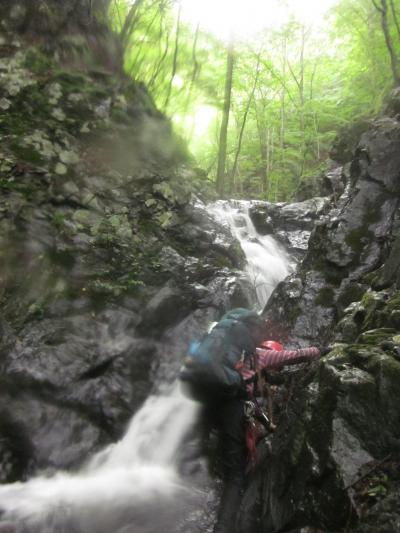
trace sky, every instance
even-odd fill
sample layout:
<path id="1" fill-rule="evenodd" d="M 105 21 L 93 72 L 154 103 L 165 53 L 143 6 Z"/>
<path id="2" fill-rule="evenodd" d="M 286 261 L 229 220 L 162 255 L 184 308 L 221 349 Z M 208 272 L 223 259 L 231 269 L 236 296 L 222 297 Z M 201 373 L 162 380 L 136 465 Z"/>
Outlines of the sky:
<path id="1" fill-rule="evenodd" d="M 265 27 L 277 28 L 284 23 L 293 15 L 300 21 L 304 22 L 308 25 L 320 26 L 326 13 L 337 0 L 182 0 L 182 12 L 184 20 L 195 26 L 199 23 L 202 28 L 212 33 L 223 40 L 227 40 L 232 32 L 237 39 L 247 39 Z"/>

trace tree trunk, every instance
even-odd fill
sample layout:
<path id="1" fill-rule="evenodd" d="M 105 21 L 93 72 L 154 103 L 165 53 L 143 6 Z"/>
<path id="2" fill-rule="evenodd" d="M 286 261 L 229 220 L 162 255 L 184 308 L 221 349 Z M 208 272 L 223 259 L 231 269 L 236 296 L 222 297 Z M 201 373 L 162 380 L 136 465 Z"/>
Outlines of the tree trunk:
<path id="1" fill-rule="evenodd" d="M 248 99 L 243 117 L 239 135 L 238 139 L 238 143 L 237 147 L 233 166 L 232 170 L 232 174 L 233 190 L 235 190 L 235 183 L 239 157 L 240 155 L 243 137 L 244 132 L 251 103 L 253 99 L 257 84 L 259 75 L 260 53 L 257 57 L 257 63 L 255 76 L 254 81 L 251 92 Z"/>
<path id="2" fill-rule="evenodd" d="M 227 55 L 227 66 L 225 82 L 225 89 L 224 98 L 223 113 L 220 131 L 218 157 L 217 175 L 216 182 L 216 187 L 219 194 L 223 197 L 225 190 L 225 177 L 226 161 L 227 141 L 227 137 L 229 118 L 231 103 L 232 83 L 233 79 L 234 59 L 234 49 L 232 40 L 228 46 Z"/>
<path id="3" fill-rule="evenodd" d="M 161 56 L 159 60 L 155 69 L 154 70 L 148 85 L 149 89 L 152 87 L 160 73 L 161 69 L 168 54 L 169 46 L 170 33 L 167 26 L 165 32 L 166 36 L 165 45 L 163 52 L 161 49 L 162 34 L 163 34 L 162 24 L 163 18 L 161 18 L 160 25 L 159 41 L 160 43 L 160 52 Z"/>
<path id="4" fill-rule="evenodd" d="M 387 4 L 386 0 L 380 0 L 380 5 L 378 5 L 377 0 L 371 0 L 374 6 L 381 15 L 381 25 L 389 55 L 390 56 L 391 66 L 394 83 L 397 85 L 400 83 L 400 72 L 398 59 L 393 45 L 392 38 L 390 32 L 388 23 L 387 8 Z"/>
<path id="5" fill-rule="evenodd" d="M 298 177 L 298 183 L 304 171 L 306 150 L 305 141 L 305 93 L 304 89 L 305 67 L 304 57 L 306 38 L 305 26 L 303 24 L 302 29 L 300 51 L 300 71 L 297 76 L 289 62 L 287 63 L 291 74 L 297 86 L 299 95 L 299 126 L 301 138 L 301 150 L 302 158 L 300 171 Z"/>
<path id="6" fill-rule="evenodd" d="M 284 168 L 285 162 L 285 145 L 286 123 L 286 78 L 287 56 L 287 39 L 285 34 L 282 44 L 282 57 L 283 61 L 282 70 L 282 76 L 283 82 L 281 92 L 280 105 L 281 103 L 280 112 L 280 151 L 281 167 Z"/>
<path id="7" fill-rule="evenodd" d="M 390 0 L 390 4 L 393 18 L 397 31 L 397 33 L 400 40 L 400 26 L 393 0 Z"/>
<path id="8" fill-rule="evenodd" d="M 254 106 L 255 110 L 255 113 L 257 129 L 259 139 L 260 157 L 260 165 L 258 171 L 261 176 L 261 192 L 265 198 L 266 196 L 268 187 L 269 167 L 269 154 L 268 150 L 269 136 L 269 129 L 264 127 L 265 121 L 261 122 L 260 118 L 260 114 L 257 107 L 256 101 Z M 263 119 L 265 115 L 265 106 L 263 103 L 262 113 Z"/>
<path id="9" fill-rule="evenodd" d="M 166 99 L 164 105 L 164 109 L 167 110 L 169 103 L 172 91 L 173 82 L 177 71 L 177 62 L 179 47 L 179 41 L 180 31 L 181 19 L 182 3 L 180 0 L 179 5 L 178 14 L 176 28 L 175 41 L 175 45 L 173 59 L 171 77 L 169 85 L 167 90 L 167 94 Z"/>
<path id="10" fill-rule="evenodd" d="M 136 0 L 130 9 L 128 13 L 121 31 L 121 42 L 125 50 L 128 44 L 129 39 L 133 32 L 136 23 L 138 18 L 138 11 L 140 7 L 144 2 L 144 0 Z"/>
<path id="11" fill-rule="evenodd" d="M 140 81 L 144 81 L 144 77 L 141 71 L 141 67 L 147 56 L 147 51 L 146 41 L 144 44 L 142 41 L 142 44 L 136 48 L 138 48 L 136 56 L 133 59 L 129 68 L 130 70 L 130 74 L 136 79 L 140 79 Z M 156 21 L 158 15 L 157 10 L 149 23 L 144 31 L 144 35 L 147 37 L 149 34 L 155 21 Z M 127 43 L 127 47 L 130 45 Z M 134 45 L 136 43 L 131 43 Z"/>
<path id="12" fill-rule="evenodd" d="M 184 114 L 187 115 L 192 95 L 192 92 L 197 78 L 200 70 L 200 64 L 197 58 L 197 46 L 200 29 L 200 24 L 198 24 L 196 28 L 195 34 L 193 42 L 192 53 L 192 58 L 193 68 L 187 96 L 186 101 L 184 108 Z"/>

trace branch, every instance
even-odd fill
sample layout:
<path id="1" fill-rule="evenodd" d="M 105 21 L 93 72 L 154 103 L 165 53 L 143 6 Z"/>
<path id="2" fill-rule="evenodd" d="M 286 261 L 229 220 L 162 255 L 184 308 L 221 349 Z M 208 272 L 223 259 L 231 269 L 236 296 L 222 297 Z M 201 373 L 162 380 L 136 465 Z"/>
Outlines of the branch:
<path id="1" fill-rule="evenodd" d="M 379 7 L 376 1 L 377 0 L 371 0 L 372 2 L 372 3 L 376 9 L 376 10 L 382 14 L 384 13 L 384 11 L 382 7 Z"/>

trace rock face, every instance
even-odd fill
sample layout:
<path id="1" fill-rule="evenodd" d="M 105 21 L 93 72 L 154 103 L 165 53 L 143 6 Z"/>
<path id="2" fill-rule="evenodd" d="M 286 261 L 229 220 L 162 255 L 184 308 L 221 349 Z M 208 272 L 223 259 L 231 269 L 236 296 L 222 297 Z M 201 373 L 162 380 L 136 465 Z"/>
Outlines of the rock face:
<path id="1" fill-rule="evenodd" d="M 198 179 L 185 164 L 185 155 L 172 133 L 168 121 L 157 111 L 144 87 L 122 76 L 100 51 L 104 48 L 115 61 L 114 38 L 97 17 L 79 41 L 79 21 L 87 2 L 39 2 L 32 15 L 30 2 L 2 2 L 0 12 L 3 16 L 0 31 L 0 251 L 1 264 L 0 287 L 0 413 L 0 482 L 20 480 L 37 469 L 68 468 L 82 462 L 90 453 L 121 435 L 131 415 L 161 379 L 170 379 L 189 342 L 206 330 L 208 323 L 234 305 L 250 306 L 247 288 L 238 270 L 244 258 L 235 241 L 209 217 L 202 206 L 192 207 L 188 182 Z M 63 28 L 50 50 L 54 28 Z M 43 22 L 43 32 L 36 40 L 35 33 Z M 53 28 L 50 23 L 54 14 L 60 18 Z M 165 371 L 164 357 L 171 363 L 169 372 Z M 92 2 L 93 9 L 101 8 L 100 2 Z M 78 41 L 78 54 L 72 45 Z M 171 348 L 166 356 L 166 341 Z"/>
<path id="2" fill-rule="evenodd" d="M 377 269 L 386 259 L 396 232 L 396 226 L 393 222 L 396 216 L 399 199 L 398 169 L 400 164 L 399 154 L 400 130 L 399 124 L 395 119 L 383 118 L 376 121 L 368 132 L 362 136 L 356 156 L 351 165 L 350 182 L 337 204 L 317 225 L 310 238 L 309 249 L 302 266 L 288 283 L 289 291 L 283 284 L 274 294 L 274 299 L 266 313 L 271 322 L 284 325 L 288 339 L 304 344 L 317 341 L 322 343 L 330 338 L 330 330 L 350 303 L 358 300 L 370 285 L 371 280 L 369 274 Z"/>
<path id="3" fill-rule="evenodd" d="M 267 202 L 254 202 L 250 210 L 250 216 L 258 232 L 262 235 L 272 235 L 283 244 L 290 254 L 298 260 L 303 257 L 308 247 L 308 242 L 312 231 L 316 222 L 330 207 L 330 199 L 327 197 L 317 197 L 302 202 L 292 203 L 279 203 L 275 204 Z"/>
<path id="4" fill-rule="evenodd" d="M 278 429 L 273 437 L 271 454 L 264 450 L 264 457 L 245 494 L 240 531 L 253 533 L 260 531 L 275 532 L 305 527 L 339 531 L 351 529 L 358 532 L 395 531 L 399 528 L 398 506 L 395 502 L 399 492 L 400 422 L 397 406 L 400 399 L 400 307 L 398 270 L 399 266 L 399 226 L 400 124 L 396 118 L 383 117 L 372 122 L 361 138 L 350 166 L 350 181 L 344 193 L 329 212 L 317 224 L 311 235 L 308 252 L 296 273 L 278 286 L 265 311 L 273 332 L 293 345 L 336 343 L 334 349 L 320 361 L 288 378 L 290 402 L 281 411 Z"/>

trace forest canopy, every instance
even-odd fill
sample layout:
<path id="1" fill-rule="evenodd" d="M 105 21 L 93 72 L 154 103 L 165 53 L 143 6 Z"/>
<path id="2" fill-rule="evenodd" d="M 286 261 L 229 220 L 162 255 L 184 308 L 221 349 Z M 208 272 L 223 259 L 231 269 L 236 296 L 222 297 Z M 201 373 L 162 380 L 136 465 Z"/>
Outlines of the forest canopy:
<path id="1" fill-rule="evenodd" d="M 185 141 L 198 166 L 203 168 L 221 196 L 256 197 L 277 201 L 292 198 L 302 183 L 312 181 L 329 166 L 332 144 L 338 133 L 362 128 L 366 120 L 378 113 L 387 94 L 400 80 L 400 7 L 392 0 L 330 0 L 326 2 L 302 2 L 302 10 L 296 9 L 296 2 L 273 0 L 261 3 L 269 6 L 269 11 L 257 11 L 258 0 L 253 0 L 241 8 L 240 3 L 210 2 L 200 3 L 204 10 L 193 10 L 193 0 L 112 0 L 109 14 L 113 26 L 122 38 L 127 73 L 138 81 L 144 82 L 158 106 L 172 121 L 176 130 Z"/>

